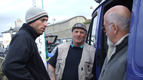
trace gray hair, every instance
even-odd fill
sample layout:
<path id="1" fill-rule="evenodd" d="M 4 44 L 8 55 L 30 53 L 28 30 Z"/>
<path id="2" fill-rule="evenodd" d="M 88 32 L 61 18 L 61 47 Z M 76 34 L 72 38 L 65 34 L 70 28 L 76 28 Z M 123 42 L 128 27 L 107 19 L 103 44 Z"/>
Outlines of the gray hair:
<path id="1" fill-rule="evenodd" d="M 130 19 L 130 17 L 125 17 L 119 14 L 114 12 L 110 12 L 107 17 L 107 19 L 109 23 L 109 24 L 113 23 L 117 24 L 119 28 L 125 31 L 129 31 Z"/>

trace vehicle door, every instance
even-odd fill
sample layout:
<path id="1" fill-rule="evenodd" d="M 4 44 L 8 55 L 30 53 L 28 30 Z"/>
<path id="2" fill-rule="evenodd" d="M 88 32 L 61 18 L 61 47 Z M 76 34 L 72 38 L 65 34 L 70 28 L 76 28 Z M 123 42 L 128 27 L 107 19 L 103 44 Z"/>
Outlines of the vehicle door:
<path id="1" fill-rule="evenodd" d="M 104 14 L 105 14 L 107 10 L 116 5 L 123 5 L 129 8 L 129 10 L 132 10 L 132 6 L 133 0 L 104 0 L 94 11 L 92 15 L 92 19 L 90 23 L 88 34 L 86 41 L 89 44 L 95 47 L 96 49 L 95 57 L 94 70 L 93 68 L 94 72 L 93 70 L 94 76 L 94 80 L 98 80 L 100 73 L 100 72 L 102 68 L 103 62 L 104 64 L 104 59 L 105 59 L 108 48 L 107 43 L 107 37 L 103 30 L 102 29 Z"/>
<path id="2" fill-rule="evenodd" d="M 102 16 L 102 6 L 99 6 L 93 13 L 91 22 L 89 27 L 88 34 L 86 41 L 88 44 L 96 48 L 95 59 L 93 72 L 94 74 L 94 80 L 97 80 L 99 76 L 101 68 L 101 67 L 103 64 L 104 59 L 102 58 L 105 58 L 105 55 L 101 54 L 102 53 L 100 52 L 104 50 L 101 50 L 101 46 L 100 42 L 101 44 L 101 33 L 102 33 L 101 29 L 102 23 L 102 18 L 101 20 Z"/>
<path id="3" fill-rule="evenodd" d="M 143 30 L 143 0 L 134 0 L 132 10 L 131 20 L 130 27 L 129 38 L 129 42 L 127 57 L 127 67 L 126 76 L 126 80 L 143 80 L 143 32 L 142 34 Z"/>

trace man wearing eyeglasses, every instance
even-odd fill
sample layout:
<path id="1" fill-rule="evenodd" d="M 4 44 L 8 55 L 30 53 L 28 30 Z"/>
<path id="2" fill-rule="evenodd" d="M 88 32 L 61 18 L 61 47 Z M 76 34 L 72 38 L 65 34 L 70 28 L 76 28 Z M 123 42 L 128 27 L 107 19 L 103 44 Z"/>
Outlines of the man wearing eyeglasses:
<path id="1" fill-rule="evenodd" d="M 108 50 L 107 55 L 102 68 L 100 75 L 99 80 L 123 80 L 125 79 L 126 71 L 126 62 L 127 56 L 128 40 L 129 32 L 129 28 L 131 13 L 127 7 L 120 5 L 116 5 L 118 6 L 115 6 L 111 8 L 105 13 L 104 18 L 104 25 L 103 29 L 106 34 L 108 39 L 107 38 Z"/>
<path id="2" fill-rule="evenodd" d="M 86 26 L 80 23 L 76 23 L 72 28 L 72 37 L 73 41 L 69 43 L 64 43 L 60 45 L 57 46 L 57 49 L 55 55 L 49 60 L 48 71 L 48 72 L 50 76 L 51 80 L 82 80 L 90 80 L 93 76 L 92 71 L 94 60 L 95 48 L 85 43 L 84 41 L 87 35 L 87 33 Z"/>

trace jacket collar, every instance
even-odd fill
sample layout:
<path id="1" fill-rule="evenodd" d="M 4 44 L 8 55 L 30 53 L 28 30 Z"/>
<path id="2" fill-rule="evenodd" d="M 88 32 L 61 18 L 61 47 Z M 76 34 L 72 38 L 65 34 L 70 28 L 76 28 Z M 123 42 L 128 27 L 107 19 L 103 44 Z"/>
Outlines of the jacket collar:
<path id="1" fill-rule="evenodd" d="M 128 46 L 128 36 L 129 38 L 128 34 L 126 35 L 117 42 L 116 47 L 116 52 L 114 53 L 116 53 L 126 46 L 127 44 Z"/>
<path id="2" fill-rule="evenodd" d="M 32 36 L 34 40 L 39 36 L 41 36 L 33 29 L 35 28 L 33 28 L 28 24 L 24 23 L 20 29 L 20 30 L 24 29 L 25 30 Z"/>

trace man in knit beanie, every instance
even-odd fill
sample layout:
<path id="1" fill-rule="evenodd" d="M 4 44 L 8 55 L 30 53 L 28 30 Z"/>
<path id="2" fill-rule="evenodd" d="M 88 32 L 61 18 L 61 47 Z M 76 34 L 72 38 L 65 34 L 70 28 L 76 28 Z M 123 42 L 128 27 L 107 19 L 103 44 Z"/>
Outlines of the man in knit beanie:
<path id="1" fill-rule="evenodd" d="M 26 16 L 25 17 L 26 23 L 24 23 L 20 29 L 13 37 L 10 44 L 9 51 L 6 57 L 3 69 L 3 71 L 9 80 L 50 80 L 49 76 L 42 60 L 38 52 L 38 50 L 37 46 L 35 42 L 35 39 L 42 34 L 47 26 L 48 15 L 46 11 L 40 8 L 36 7 L 32 7 L 26 12 Z"/>

